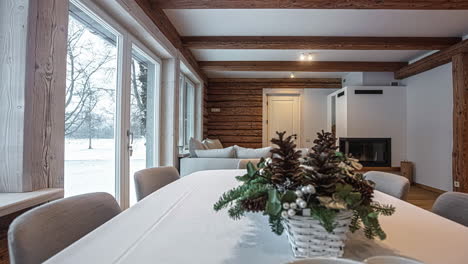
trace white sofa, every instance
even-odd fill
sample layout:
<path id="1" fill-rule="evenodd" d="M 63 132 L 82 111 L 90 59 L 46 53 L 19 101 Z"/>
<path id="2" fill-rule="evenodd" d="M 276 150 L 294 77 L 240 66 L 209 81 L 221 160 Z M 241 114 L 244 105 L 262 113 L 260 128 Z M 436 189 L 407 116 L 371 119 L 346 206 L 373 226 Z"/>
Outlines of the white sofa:
<path id="1" fill-rule="evenodd" d="M 240 159 L 236 158 L 193 158 L 188 157 L 180 159 L 180 175 L 185 176 L 198 171 L 209 170 L 234 169 L 237 169 Z"/>

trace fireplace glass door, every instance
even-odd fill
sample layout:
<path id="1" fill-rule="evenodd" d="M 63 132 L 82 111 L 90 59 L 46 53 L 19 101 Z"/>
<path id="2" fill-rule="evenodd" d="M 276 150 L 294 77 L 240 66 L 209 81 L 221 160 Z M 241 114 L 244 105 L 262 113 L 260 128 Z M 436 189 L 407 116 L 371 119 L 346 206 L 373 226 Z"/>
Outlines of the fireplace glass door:
<path id="1" fill-rule="evenodd" d="M 355 158 L 359 160 L 364 166 L 369 167 L 391 167 L 391 138 L 340 138 L 340 151 L 346 154 L 351 155 Z"/>

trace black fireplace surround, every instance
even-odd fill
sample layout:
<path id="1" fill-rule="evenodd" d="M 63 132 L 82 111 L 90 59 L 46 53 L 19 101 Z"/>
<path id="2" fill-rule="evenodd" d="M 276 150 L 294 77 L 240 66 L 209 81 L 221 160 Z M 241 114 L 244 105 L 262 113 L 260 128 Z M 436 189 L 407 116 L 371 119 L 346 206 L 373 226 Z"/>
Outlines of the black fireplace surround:
<path id="1" fill-rule="evenodd" d="M 365 167 L 391 167 L 391 138 L 340 138 L 339 140 L 340 152 L 347 154 L 351 154 L 355 158 L 359 160 L 361 164 Z"/>

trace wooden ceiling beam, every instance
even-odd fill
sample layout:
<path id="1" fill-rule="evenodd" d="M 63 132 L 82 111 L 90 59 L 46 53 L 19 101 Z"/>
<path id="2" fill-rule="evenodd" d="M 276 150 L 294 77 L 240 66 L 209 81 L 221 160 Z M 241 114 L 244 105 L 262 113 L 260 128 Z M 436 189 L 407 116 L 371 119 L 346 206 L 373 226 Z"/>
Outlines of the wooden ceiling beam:
<path id="1" fill-rule="evenodd" d="M 265 87 L 266 88 L 270 87 L 271 88 L 342 88 L 342 82 L 341 78 L 211 78 L 213 79 L 208 79 L 209 87 L 216 87 L 216 89 L 227 88 L 236 88 L 238 89 L 242 87 L 253 88 Z"/>
<path id="2" fill-rule="evenodd" d="M 201 69 L 197 61 L 192 53 L 188 48 L 183 45 L 181 38 L 178 32 L 162 9 L 156 8 L 151 4 L 149 0 L 136 0 L 136 1 L 146 14 L 171 43 L 176 49 L 178 49 L 190 65 L 203 80 L 204 84 L 207 82 L 207 78 L 205 74 Z"/>
<path id="3" fill-rule="evenodd" d="M 309 50 L 313 49 L 334 50 L 438 50 L 447 48 L 461 41 L 461 38 L 455 37 L 339 37 L 317 36 L 192 36 L 188 37 L 182 37 L 182 42 L 187 48 L 200 49 L 300 49 Z"/>
<path id="4" fill-rule="evenodd" d="M 260 0 L 249 1 L 241 0 L 206 0 L 202 1 L 198 0 L 150 0 L 154 5 L 163 9 L 392 9 L 415 10 L 455 10 L 459 9 L 468 10 L 468 1 L 458 0 L 453 1 L 441 0 L 415 0 L 411 1 L 397 0 Z"/>
<path id="5" fill-rule="evenodd" d="M 306 82 L 313 83 L 341 83 L 341 78 L 209 78 L 208 81 L 210 83 L 271 83 L 275 82 L 288 83 L 302 83 Z"/>
<path id="6" fill-rule="evenodd" d="M 203 70 L 218 71 L 268 71 L 313 72 L 394 72 L 407 65 L 407 62 L 365 62 L 343 61 L 305 61 L 307 62 L 299 61 L 201 61 L 199 64 Z"/>
<path id="7" fill-rule="evenodd" d="M 454 56 L 461 53 L 468 52 L 468 40 L 465 40 L 446 49 L 442 50 L 424 58 L 406 66 L 402 68 L 395 72 L 395 79 L 404 79 L 412 76 L 429 70 L 447 63 L 451 62 Z"/>

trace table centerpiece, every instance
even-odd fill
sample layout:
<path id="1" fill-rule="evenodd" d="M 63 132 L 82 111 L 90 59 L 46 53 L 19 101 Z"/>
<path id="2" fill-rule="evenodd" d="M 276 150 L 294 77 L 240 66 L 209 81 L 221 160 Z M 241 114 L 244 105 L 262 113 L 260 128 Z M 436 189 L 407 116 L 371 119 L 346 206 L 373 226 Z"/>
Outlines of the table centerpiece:
<path id="1" fill-rule="evenodd" d="M 271 230 L 276 234 L 280 235 L 286 231 L 295 257 L 307 257 L 322 256 L 339 257 L 343 255 L 347 231 L 354 232 L 362 228 L 366 237 L 372 239 L 377 237 L 383 240 L 386 236 L 379 223 L 378 219 L 380 215 L 388 216 L 394 214 L 395 208 L 389 205 L 383 205 L 373 201 L 374 184 L 357 171 L 363 166 L 356 160 L 337 151 L 336 138 L 332 133 L 322 131 L 317 134 L 317 139 L 305 158 L 301 158 L 301 152 L 297 150 L 293 139 L 295 135 L 285 137 L 286 132 L 277 132 L 278 137 L 271 140 L 275 147 L 271 150 L 272 158 L 263 159 L 257 164 L 248 163 L 246 175 L 236 177 L 240 185 L 224 193 L 214 205 L 214 210 L 218 211 L 228 207 L 228 215 L 234 219 L 239 219 L 248 212 L 262 213 L 268 217 Z"/>

